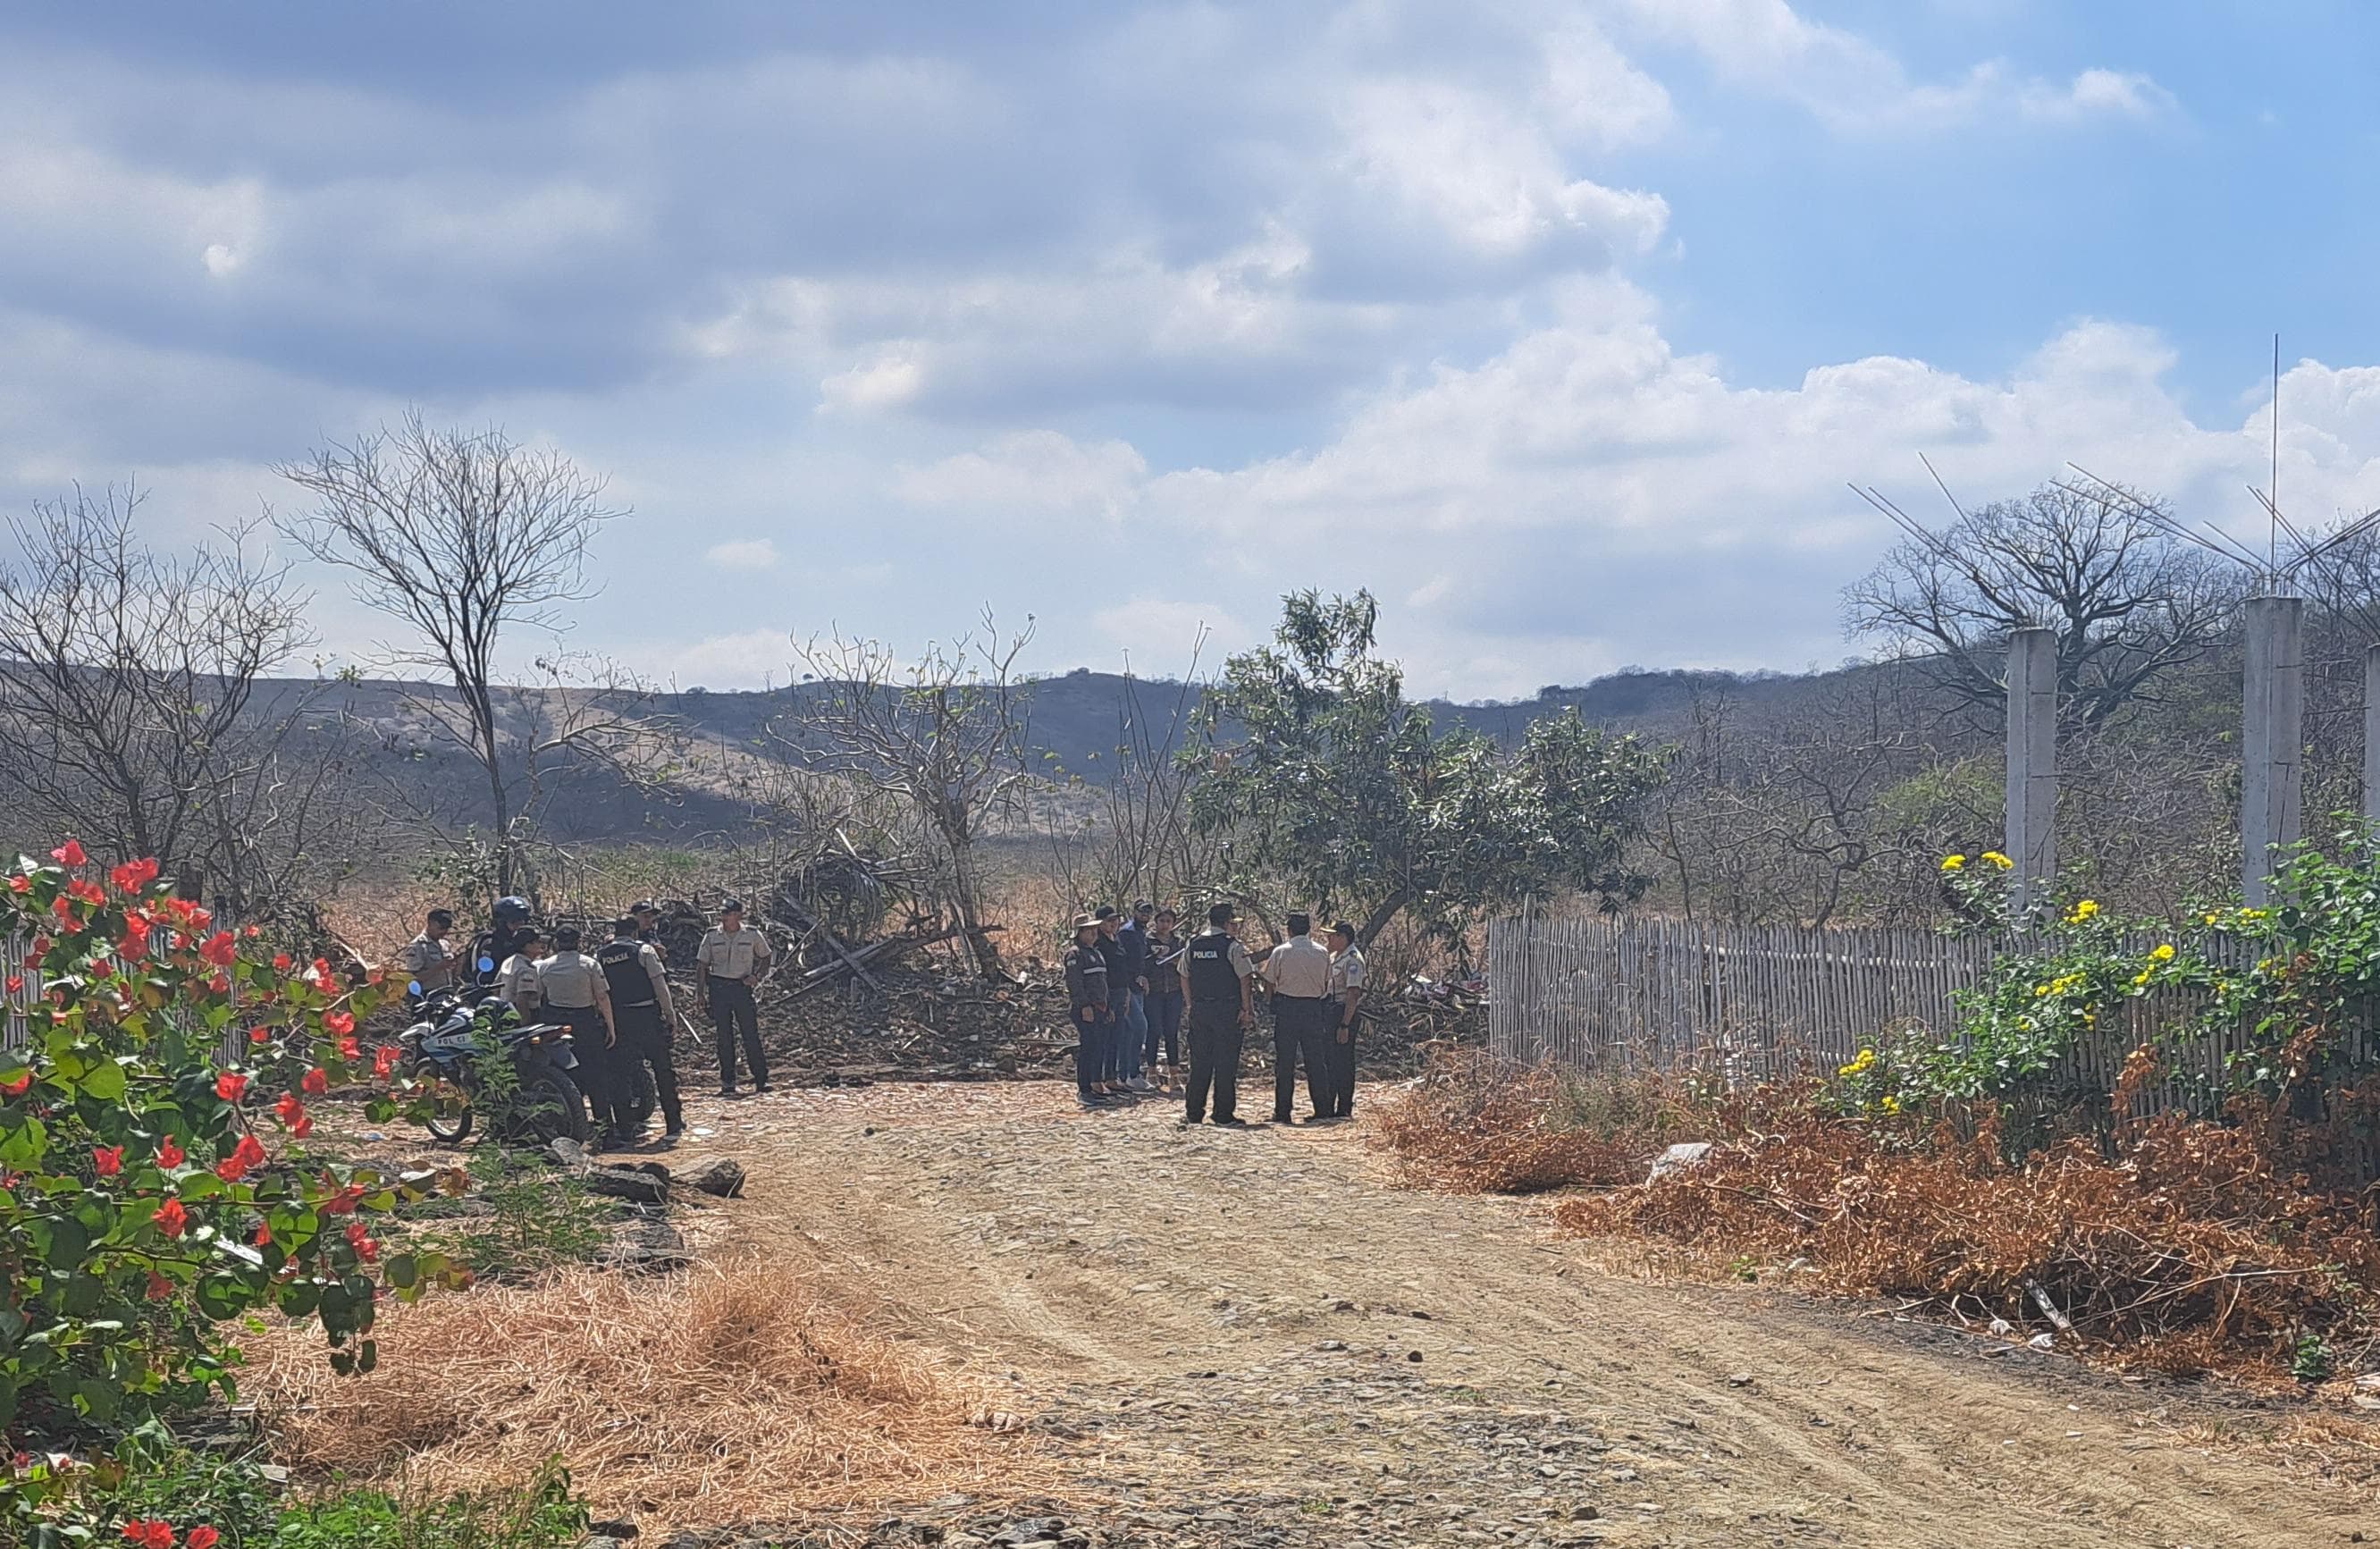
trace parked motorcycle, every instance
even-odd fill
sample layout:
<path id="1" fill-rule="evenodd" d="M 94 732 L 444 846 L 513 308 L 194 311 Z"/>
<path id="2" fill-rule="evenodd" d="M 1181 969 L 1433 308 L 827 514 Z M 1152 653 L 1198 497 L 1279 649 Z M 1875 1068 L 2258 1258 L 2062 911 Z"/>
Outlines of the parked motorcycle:
<path id="1" fill-rule="evenodd" d="M 480 1112 L 487 1112 L 492 1130 L 502 1138 L 548 1142 L 561 1138 L 588 1142 L 593 1130 L 582 1092 L 569 1073 L 579 1065 L 567 1026 L 521 1020 L 516 1011 L 485 985 L 435 992 L 419 1007 L 419 1018 L 398 1039 L 406 1070 L 417 1080 L 444 1084 L 434 1113 L 424 1122 L 434 1140 L 455 1145 L 469 1135 Z M 509 1067 L 509 1079 L 492 1079 L 486 1061 L 500 1055 Z"/>

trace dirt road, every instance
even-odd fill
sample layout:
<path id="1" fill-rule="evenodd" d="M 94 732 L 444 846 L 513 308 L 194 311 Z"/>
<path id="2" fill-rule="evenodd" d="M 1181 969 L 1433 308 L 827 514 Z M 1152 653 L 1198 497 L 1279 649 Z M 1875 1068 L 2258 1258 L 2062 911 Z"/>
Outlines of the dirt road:
<path id="1" fill-rule="evenodd" d="M 1087 1116 L 1048 1083 L 794 1092 L 722 1111 L 717 1140 L 753 1172 L 749 1194 L 718 1226 L 759 1244 L 799 1238 L 890 1290 L 922 1336 L 978 1358 L 1070 1460 L 1104 1528 L 1158 1544 L 1609 1543 L 1613 1545 L 2305 1546 L 2380 1541 L 2380 1509 L 2239 1453 L 2200 1450 L 2180 1439 L 2195 1400 L 2076 1371 L 2070 1362 L 1771 1292 L 1645 1284 L 1599 1273 L 1527 1202 L 1441 1197 L 1389 1187 L 1355 1128 L 1178 1129 L 1170 1103 Z"/>

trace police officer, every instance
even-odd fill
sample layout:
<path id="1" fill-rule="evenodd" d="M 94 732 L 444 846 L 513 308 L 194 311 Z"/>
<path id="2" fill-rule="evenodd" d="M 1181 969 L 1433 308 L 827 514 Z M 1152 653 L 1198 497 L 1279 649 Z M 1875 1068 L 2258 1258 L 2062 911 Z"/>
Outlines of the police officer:
<path id="1" fill-rule="evenodd" d="M 455 918 L 450 910 L 437 908 L 427 912 L 424 929 L 403 947 L 399 964 L 407 976 L 409 993 L 421 999 L 455 984 L 459 956 L 449 938 Z"/>
<path id="2" fill-rule="evenodd" d="M 1115 1035 L 1112 986 L 1107 953 L 1102 950 L 1100 920 L 1096 915 L 1085 914 L 1075 920 L 1074 942 L 1063 960 L 1071 1018 L 1077 1038 L 1076 1055 L 1078 1103 L 1087 1109 L 1107 1106 L 1112 1102 L 1103 1073 L 1107 1055 L 1106 1047 Z"/>
<path id="3" fill-rule="evenodd" d="M 483 984 L 497 982 L 504 963 L 521 950 L 523 933 L 534 934 L 528 900 L 515 895 L 498 898 L 492 908 L 492 926 L 473 938 L 464 973 L 472 982 Z"/>
<path id="4" fill-rule="evenodd" d="M 495 975 L 496 997 L 513 1006 L 525 1020 L 534 1018 L 540 1008 L 538 978 L 538 961 L 544 938 L 534 926 L 526 926 L 513 934 L 515 951 L 501 963 Z"/>
<path id="5" fill-rule="evenodd" d="M 1189 1064 L 1184 1126 L 1196 1125 L 1205 1119 L 1211 1089 L 1215 1125 L 1244 1128 L 1245 1123 L 1235 1116 L 1239 1062 L 1244 1034 L 1255 1025 L 1253 1000 L 1254 964 L 1236 938 L 1237 914 L 1232 904 L 1220 903 L 1209 908 L 1208 929 L 1192 937 L 1176 960 L 1185 1000 Z"/>
<path id="6" fill-rule="evenodd" d="M 1325 1066 L 1330 1075 L 1329 1102 L 1321 1116 L 1328 1120 L 1351 1118 L 1356 1077 L 1355 1034 L 1367 965 L 1356 944 L 1357 936 L 1354 925 L 1343 920 L 1334 922 L 1328 934 L 1331 958 L 1328 994 L 1330 1025 L 1325 1043 Z"/>
<path id="7" fill-rule="evenodd" d="M 617 1053 L 625 1072 L 642 1077 L 647 1067 L 664 1118 L 664 1139 L 674 1143 L 685 1128 L 672 1052 L 675 1009 L 661 957 L 653 946 L 637 939 L 638 921 L 632 914 L 615 921 L 613 939 L 593 955 L 606 980 L 614 1024 L 619 1035 Z M 642 1085 L 639 1081 L 635 1108 L 642 1109 Z M 635 1116 L 640 1133 L 646 1114 L 637 1110 Z"/>
<path id="8" fill-rule="evenodd" d="M 1106 960 L 1108 971 L 1109 1006 L 1114 1032 L 1103 1052 L 1102 1071 L 1106 1091 L 1111 1095 L 1128 1095 L 1136 1090 L 1145 1090 L 1146 1083 L 1135 1083 L 1141 1054 L 1133 1038 L 1134 941 L 1123 933 L 1123 917 L 1111 906 L 1102 905 L 1094 913 L 1099 931 L 1099 947 Z"/>
<path id="9" fill-rule="evenodd" d="M 751 1074 L 754 1092 L 771 1092 L 766 1057 L 759 1038 L 754 988 L 771 959 L 771 948 L 762 933 L 745 925 L 742 901 L 731 897 L 722 906 L 719 925 L 706 933 L 698 947 L 696 961 L 698 1008 L 708 1010 L 714 1023 L 722 1097 L 736 1097 L 736 1043 L 739 1033 Z"/>
<path id="10" fill-rule="evenodd" d="M 626 1083 L 622 1080 L 607 981 L 597 964 L 580 951 L 582 934 L 577 927 L 565 925 L 552 932 L 554 953 L 538 961 L 537 979 L 542 1016 L 571 1028 L 581 1085 L 592 1107 L 598 1150 L 626 1145 Z"/>
<path id="11" fill-rule="evenodd" d="M 1329 1108 L 1326 1042 L 1330 1023 L 1327 999 L 1331 961 L 1328 950 L 1311 937 L 1311 916 L 1304 912 L 1292 912 L 1285 921 L 1290 938 L 1273 948 L 1261 973 L 1271 989 L 1275 1031 L 1274 1123 L 1292 1124 L 1298 1061 L 1305 1059 L 1312 1116 L 1323 1116 Z"/>

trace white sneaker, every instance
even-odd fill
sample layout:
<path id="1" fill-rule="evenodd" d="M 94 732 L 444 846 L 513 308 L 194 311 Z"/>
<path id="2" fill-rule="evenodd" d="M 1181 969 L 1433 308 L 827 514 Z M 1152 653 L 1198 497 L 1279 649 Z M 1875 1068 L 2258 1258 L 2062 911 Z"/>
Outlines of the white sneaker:
<path id="1" fill-rule="evenodd" d="M 1128 1090 L 1139 1093 L 1148 1093 L 1155 1090 L 1146 1078 L 1136 1077 L 1124 1084 Z"/>

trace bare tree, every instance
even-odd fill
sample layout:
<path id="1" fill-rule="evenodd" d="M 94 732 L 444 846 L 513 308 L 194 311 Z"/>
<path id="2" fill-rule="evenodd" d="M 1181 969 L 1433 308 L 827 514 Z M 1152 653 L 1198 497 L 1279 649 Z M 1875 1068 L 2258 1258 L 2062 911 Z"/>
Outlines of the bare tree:
<path id="1" fill-rule="evenodd" d="M 1145 684 L 1127 671 L 1117 696 L 1115 741 L 1101 763 L 1103 777 L 1075 773 L 1037 799 L 1054 869 L 1073 899 L 1111 899 L 1121 906 L 1136 896 L 1171 898 L 1220 872 L 1220 839 L 1198 830 L 1190 819 L 1189 790 L 1196 775 L 1180 756 L 1201 691 L 1196 667 L 1208 633 L 1202 625 L 1193 647 L 1189 668 L 1179 681 Z"/>
<path id="2" fill-rule="evenodd" d="M 250 553 L 251 528 L 237 528 L 176 557 L 143 547 L 133 530 L 142 494 L 130 488 L 46 503 L 6 523 L 15 552 L 0 567 L 0 778 L 20 823 L 42 833 L 70 832 L 116 858 L 155 857 L 188 888 L 203 889 L 245 914 L 288 883 L 334 805 L 326 797 L 339 761 L 313 716 L 317 685 L 259 686 L 312 641 L 304 616 L 310 599 L 281 567 Z"/>
<path id="3" fill-rule="evenodd" d="M 569 625 L 559 607 L 596 594 L 586 569 L 589 544 L 605 523 L 625 513 L 604 504 L 602 479 L 584 472 L 559 451 L 521 446 L 498 431 L 432 430 L 416 411 L 396 426 L 321 450 L 277 470 L 314 498 L 314 510 L 284 522 L 282 530 L 320 560 L 350 572 L 358 601 L 410 629 L 415 640 L 389 651 L 395 664 L 440 674 L 454 685 L 452 704 L 417 698 L 422 723 L 476 760 L 482 774 L 494 843 L 493 884 L 498 893 L 513 892 L 524 880 L 521 790 L 524 749 L 544 753 L 599 748 L 620 728 L 608 715 L 562 733 L 508 730 L 500 653 L 509 632 L 524 628 L 558 637 Z"/>
<path id="4" fill-rule="evenodd" d="M 978 850 L 991 819 L 1012 810 L 1027 777 L 1025 758 L 1030 689 L 1016 677 L 1015 663 L 1031 638 L 1032 627 L 1005 638 L 988 612 L 974 635 L 929 647 L 914 662 L 904 662 L 884 643 L 831 635 L 795 644 L 800 666 L 818 682 L 798 717 L 771 728 L 785 745 L 905 800 L 935 840 L 948 867 L 952 904 L 978 971 L 986 979 L 1004 972 L 983 917 L 983 891 Z"/>
<path id="5" fill-rule="evenodd" d="M 2180 541 L 2148 513 L 2149 498 L 2112 487 L 2093 492 L 2049 483 L 2022 499 L 1981 506 L 1939 533 L 1910 537 L 1890 549 L 1875 571 L 1845 591 L 1848 630 L 1920 658 L 1972 707 L 1997 719 L 2005 704 L 2005 647 L 2010 631 L 2028 626 L 2054 628 L 2060 703 L 2074 720 L 2094 727 L 2151 693 L 2159 677 L 2216 649 L 2226 637 L 2238 589 L 2229 568 L 2211 555 Z"/>

